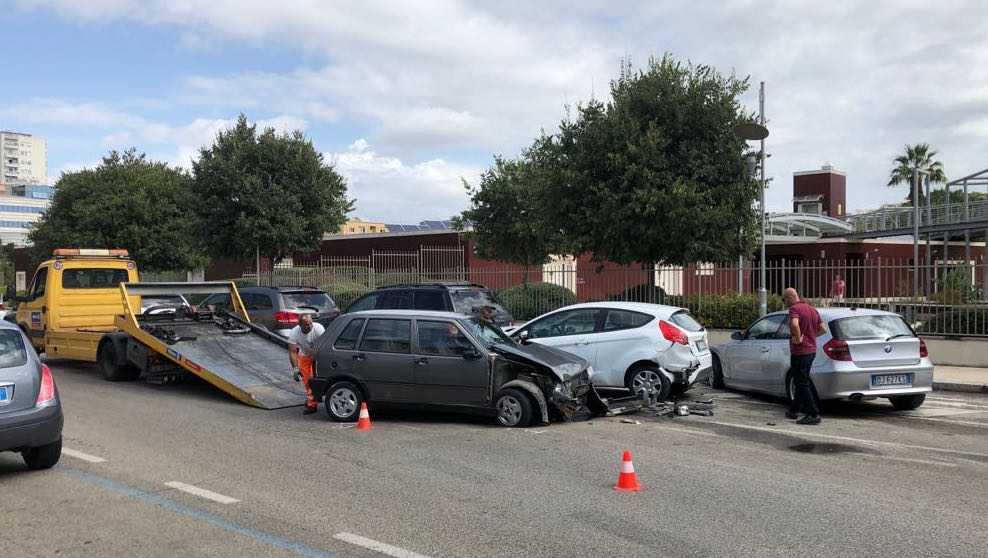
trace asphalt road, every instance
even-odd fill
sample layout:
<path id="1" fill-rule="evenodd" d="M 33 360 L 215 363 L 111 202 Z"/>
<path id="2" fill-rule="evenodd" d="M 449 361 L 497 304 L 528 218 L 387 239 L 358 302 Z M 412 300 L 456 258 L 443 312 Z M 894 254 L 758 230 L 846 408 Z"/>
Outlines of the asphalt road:
<path id="1" fill-rule="evenodd" d="M 632 556 L 985 556 L 988 534 L 988 397 L 938 392 L 918 412 L 896 413 L 884 402 L 832 406 L 822 426 L 800 427 L 785 419 L 779 401 L 697 387 L 693 396 L 717 400 L 716 416 L 676 418 L 633 416 L 641 425 L 610 418 L 531 429 L 502 429 L 480 418 L 374 411 L 374 430 L 366 434 L 329 422 L 323 413 L 302 418 L 299 409 L 261 411 L 236 403 L 206 385 L 190 384 L 160 388 L 140 383 L 108 384 L 87 366 L 53 363 L 66 414 L 64 447 L 71 451 L 53 471 L 29 473 L 15 454 L 0 454 L 0 552 L 4 556 L 394 556 L 399 557 Z M 630 495 L 613 491 L 622 450 L 631 449 L 643 492 Z"/>

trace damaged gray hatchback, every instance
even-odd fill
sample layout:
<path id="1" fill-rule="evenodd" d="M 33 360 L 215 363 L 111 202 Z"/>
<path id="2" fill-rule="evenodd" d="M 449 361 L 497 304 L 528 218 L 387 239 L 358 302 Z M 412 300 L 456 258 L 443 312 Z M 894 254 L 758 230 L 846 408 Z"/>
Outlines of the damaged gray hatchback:
<path id="1" fill-rule="evenodd" d="M 315 399 L 324 401 L 328 416 L 335 421 L 350 422 L 357 420 L 361 402 L 434 407 L 492 414 L 502 426 L 517 427 L 548 423 L 551 417 L 566 420 L 584 419 L 607 411 L 606 401 L 599 398 L 589 382 L 588 362 L 580 357 L 550 347 L 535 345 L 522 346 L 509 339 L 498 327 L 478 319 L 452 313 L 402 310 L 380 310 L 346 314 L 334 321 L 316 344 L 315 373 L 310 383 Z"/>

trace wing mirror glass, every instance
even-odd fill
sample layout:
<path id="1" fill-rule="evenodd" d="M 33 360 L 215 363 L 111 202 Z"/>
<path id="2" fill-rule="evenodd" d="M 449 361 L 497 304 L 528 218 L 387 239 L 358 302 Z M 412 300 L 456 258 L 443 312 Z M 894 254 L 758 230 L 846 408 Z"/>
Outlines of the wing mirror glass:
<path id="1" fill-rule="evenodd" d="M 530 340 L 530 333 L 528 330 L 524 330 L 519 332 L 517 336 L 518 339 L 521 344 L 527 344 Z"/>
<path id="2" fill-rule="evenodd" d="M 744 339 L 744 335 L 743 332 L 739 331 L 734 331 L 731 335 L 731 339 L 739 341 Z"/>

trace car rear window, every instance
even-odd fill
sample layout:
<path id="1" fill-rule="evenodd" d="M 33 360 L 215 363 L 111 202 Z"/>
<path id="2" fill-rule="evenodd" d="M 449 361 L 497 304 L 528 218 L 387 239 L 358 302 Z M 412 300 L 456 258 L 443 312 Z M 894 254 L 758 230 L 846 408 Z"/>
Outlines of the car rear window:
<path id="1" fill-rule="evenodd" d="M 900 316 L 892 315 L 865 315 L 837 319 L 830 322 L 830 327 L 833 337 L 843 340 L 868 339 L 887 339 L 891 337 L 911 337 L 915 335 L 912 329 Z"/>
<path id="2" fill-rule="evenodd" d="M 325 293 L 308 291 L 306 292 L 288 292 L 282 293 L 286 308 L 312 307 L 320 311 L 331 310 L 336 306 L 333 300 Z"/>
<path id="3" fill-rule="evenodd" d="M 482 306 L 489 306 L 493 307 L 496 313 L 508 313 L 496 299 L 491 291 L 487 289 L 475 288 L 477 289 L 452 289 L 450 292 L 455 312 L 462 314 L 471 315 L 479 311 Z"/>
<path id="4" fill-rule="evenodd" d="M 7 368 L 25 365 L 27 361 L 27 353 L 19 331 L 4 329 L 0 331 L 0 368 Z"/>
<path id="5" fill-rule="evenodd" d="M 671 316 L 670 320 L 674 323 L 687 331 L 694 332 L 699 332 L 704 330 L 704 327 L 693 317 L 687 311 L 678 311 Z"/>
<path id="6" fill-rule="evenodd" d="M 128 273 L 127 269 L 87 268 L 79 269 L 65 269 L 62 273 L 62 289 L 97 289 L 118 288 L 120 283 L 129 282 Z"/>

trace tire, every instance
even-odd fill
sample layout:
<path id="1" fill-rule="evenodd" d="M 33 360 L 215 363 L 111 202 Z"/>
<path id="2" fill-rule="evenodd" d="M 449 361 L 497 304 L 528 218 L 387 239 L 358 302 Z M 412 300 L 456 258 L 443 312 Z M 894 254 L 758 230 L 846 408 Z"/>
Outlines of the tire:
<path id="1" fill-rule="evenodd" d="M 918 394 L 888 397 L 891 403 L 895 409 L 901 411 L 910 410 L 914 410 L 920 407 L 925 400 L 926 394 Z"/>
<path id="2" fill-rule="evenodd" d="M 795 399 L 795 392 L 794 379 L 791 374 L 787 374 L 786 379 L 786 397 L 789 402 L 793 403 Z M 815 403 L 818 410 L 822 411 L 822 403 L 813 384 L 811 378 L 810 383 L 811 392 Z"/>
<path id="3" fill-rule="evenodd" d="M 116 347 L 112 341 L 108 341 L 101 346 L 98 352 L 97 358 L 100 370 L 105 380 L 114 382 L 131 380 L 135 378 L 137 370 L 129 365 L 119 365 L 117 362 Z"/>
<path id="4" fill-rule="evenodd" d="M 528 395 L 519 390 L 512 388 L 508 388 L 498 393 L 495 399 L 495 409 L 497 413 L 496 417 L 499 424 L 506 427 L 514 427 L 521 428 L 529 426 L 531 424 L 533 413 L 533 405 L 531 400 Z"/>
<path id="5" fill-rule="evenodd" d="M 21 453 L 24 460 L 30 470 L 39 470 L 48 469 L 57 464 L 61 456 L 62 444 L 61 436 L 58 440 L 50 444 L 25 450 Z"/>
<path id="6" fill-rule="evenodd" d="M 710 375 L 710 384 L 713 389 L 725 389 L 726 386 L 724 382 L 722 367 L 718 356 L 714 355 L 712 361 L 712 365 Z"/>
<path id="7" fill-rule="evenodd" d="M 325 410 L 330 419 L 339 422 L 356 422 L 359 416 L 360 408 L 365 399 L 361 389 L 353 383 L 348 381 L 343 381 L 332 384 L 324 396 Z"/>
<path id="8" fill-rule="evenodd" d="M 655 391 L 656 400 L 661 401 L 665 400 L 670 396 L 672 389 L 671 381 L 656 366 L 638 366 L 629 371 L 626 375 L 625 384 L 627 388 L 637 395 L 639 389 L 644 386 L 648 386 Z"/>

